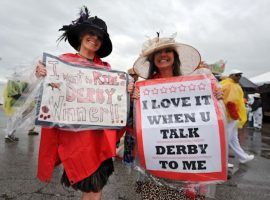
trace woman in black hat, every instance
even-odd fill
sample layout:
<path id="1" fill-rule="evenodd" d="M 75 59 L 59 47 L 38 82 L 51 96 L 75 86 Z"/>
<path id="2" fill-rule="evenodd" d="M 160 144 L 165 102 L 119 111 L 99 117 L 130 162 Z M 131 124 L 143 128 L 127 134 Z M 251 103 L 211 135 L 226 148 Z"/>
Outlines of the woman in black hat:
<path id="1" fill-rule="evenodd" d="M 108 56 L 112 51 L 112 45 L 107 29 L 106 23 L 101 19 L 96 16 L 90 18 L 88 10 L 85 6 L 80 12 L 80 17 L 74 21 L 69 25 L 65 25 L 58 31 L 64 31 L 64 33 L 59 37 L 59 41 L 63 40 L 67 40 L 70 44 L 78 53 L 74 54 L 70 53 L 61 55 L 60 57 L 62 60 L 74 63 L 78 63 L 87 65 L 91 64 L 91 66 L 95 65 L 104 68 L 110 69 L 110 65 L 106 62 L 102 62 L 101 58 Z M 38 77 L 47 75 L 46 68 L 40 62 L 36 69 L 37 75 Z"/>
<path id="2" fill-rule="evenodd" d="M 72 131 L 60 130 L 56 128 L 47 128 L 43 127 L 41 133 L 41 137 L 39 153 L 38 174 L 38 178 L 42 181 L 49 181 L 52 175 L 53 170 L 56 164 L 62 163 L 64 167 L 64 172 L 61 181 L 64 186 L 71 186 L 75 189 L 83 192 L 82 199 L 101 199 L 101 191 L 106 184 L 110 175 L 113 173 L 114 169 L 112 158 L 116 155 L 116 150 L 115 146 L 119 133 L 115 130 L 94 130 L 80 131 L 75 134 Z M 70 53 L 61 55 L 59 58 L 67 62 L 88 66 L 93 66 L 110 69 L 110 65 L 100 59 L 109 55 L 112 50 L 112 44 L 107 29 L 106 23 L 101 19 L 97 17 L 90 17 L 87 9 L 85 6 L 80 13 L 80 17 L 69 25 L 64 26 L 59 30 L 64 32 L 58 40 L 67 40 L 70 44 L 78 53 L 74 54 Z M 47 75 L 45 67 L 40 62 L 35 70 L 38 77 Z M 133 87 L 132 83 L 128 87 L 130 91 Z"/>

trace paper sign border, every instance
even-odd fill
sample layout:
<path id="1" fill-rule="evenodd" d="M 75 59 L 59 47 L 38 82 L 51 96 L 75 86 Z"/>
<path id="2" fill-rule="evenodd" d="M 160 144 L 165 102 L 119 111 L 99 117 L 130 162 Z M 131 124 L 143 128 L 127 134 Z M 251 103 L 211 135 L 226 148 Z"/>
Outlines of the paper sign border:
<path id="1" fill-rule="evenodd" d="M 151 174 L 161 178 L 165 178 L 173 180 L 184 181 L 195 181 L 193 182 L 202 181 L 223 181 L 227 180 L 227 168 L 226 155 L 227 157 L 226 149 L 227 149 L 226 145 L 225 128 L 224 124 L 222 120 L 218 120 L 219 131 L 221 159 L 221 163 L 222 163 L 220 172 L 202 173 L 191 173 L 169 172 L 157 170 L 147 170 Z M 136 102 L 136 123 L 137 143 L 137 147 L 141 166 L 146 170 L 145 156 L 144 157 L 143 146 L 144 146 L 142 138 L 141 111 L 140 113 L 141 107 L 140 102 L 138 99 Z M 181 76 L 177 77 L 156 79 L 137 82 L 135 88 L 139 90 L 141 86 L 151 85 L 163 83 L 169 83 L 183 81 L 201 80 L 205 79 L 207 75 L 198 75 L 194 76 Z M 222 117 L 222 112 L 217 100 L 214 98 L 213 100 L 215 109 L 216 111 L 217 119 Z M 214 84 L 210 78 L 211 84 Z M 212 96 L 214 95 L 212 91 Z"/>
<path id="2" fill-rule="evenodd" d="M 126 124 L 123 124 L 123 126 L 110 126 L 92 125 L 88 125 L 72 124 L 68 124 L 60 123 L 56 124 L 52 122 L 50 122 L 42 121 L 38 120 L 39 113 L 42 100 L 43 89 L 43 85 L 42 83 L 38 97 L 36 112 L 35 125 L 45 126 L 59 128 L 63 128 L 68 129 L 72 126 L 72 129 L 84 129 L 93 130 L 112 129 L 120 129 L 126 126 Z M 84 66 L 77 64 L 67 62 L 62 60 L 58 57 L 55 56 L 48 53 L 43 53 L 43 63 L 46 63 L 47 57 L 55 59 L 59 61 L 68 65 L 73 66 L 71 67 L 85 68 L 85 64 Z M 126 122 L 127 122 L 130 111 L 130 97 L 128 93 L 127 94 L 127 115 Z M 116 70 L 110 70 L 110 72 L 120 73 L 124 73 L 126 76 L 127 81 L 126 88 L 126 92 L 127 90 L 129 81 L 128 76 L 129 75 L 125 72 L 120 71 Z M 93 69 L 97 69 L 101 71 L 107 71 L 106 69 L 98 68 L 94 66 L 89 66 L 86 66 Z"/>

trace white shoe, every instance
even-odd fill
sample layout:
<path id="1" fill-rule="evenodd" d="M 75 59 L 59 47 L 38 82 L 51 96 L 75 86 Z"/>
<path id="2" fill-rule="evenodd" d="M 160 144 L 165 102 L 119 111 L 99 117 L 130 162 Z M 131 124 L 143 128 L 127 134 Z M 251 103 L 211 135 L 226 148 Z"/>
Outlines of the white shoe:
<path id="1" fill-rule="evenodd" d="M 242 160 L 243 159 L 239 159 L 240 163 L 244 164 L 245 163 L 246 163 L 254 159 L 254 155 L 248 155 L 246 159 Z"/>
<path id="2" fill-rule="evenodd" d="M 235 166 L 233 164 L 229 163 L 227 164 L 228 168 L 233 168 Z"/>

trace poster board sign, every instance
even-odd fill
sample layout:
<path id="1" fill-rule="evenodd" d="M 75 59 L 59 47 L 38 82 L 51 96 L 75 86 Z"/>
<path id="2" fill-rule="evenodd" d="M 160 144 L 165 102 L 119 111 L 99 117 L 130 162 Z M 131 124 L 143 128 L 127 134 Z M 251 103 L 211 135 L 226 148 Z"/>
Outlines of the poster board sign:
<path id="1" fill-rule="evenodd" d="M 51 126 L 69 128 L 86 128 L 93 129 L 114 128 L 119 128 L 126 125 L 128 109 L 129 108 L 127 90 L 127 75 L 125 72 L 117 71 L 111 71 L 93 66 L 82 66 L 78 64 L 73 64 L 65 62 L 54 56 L 45 53 L 43 58 L 47 71 L 47 76 L 45 76 L 41 93 L 38 101 L 36 123 L 37 125 Z"/>
<path id="2" fill-rule="evenodd" d="M 141 166 L 151 174 L 158 177 L 181 181 L 223 181 L 227 179 L 226 152 L 226 148 L 224 125 L 220 108 L 217 101 L 213 96 L 211 79 L 206 76 L 199 75 L 197 76 L 187 76 L 175 77 L 167 79 L 159 79 L 137 82 L 136 86 L 139 90 L 140 94 L 140 98 L 136 103 L 136 125 L 138 152 Z"/>

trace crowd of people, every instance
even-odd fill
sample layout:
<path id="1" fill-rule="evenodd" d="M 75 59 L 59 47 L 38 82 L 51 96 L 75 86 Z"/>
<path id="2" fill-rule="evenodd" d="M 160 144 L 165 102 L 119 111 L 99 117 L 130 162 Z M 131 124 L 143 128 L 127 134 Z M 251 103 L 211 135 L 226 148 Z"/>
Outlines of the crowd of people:
<path id="1" fill-rule="evenodd" d="M 128 84 L 127 91 L 131 98 L 131 107 L 127 127 L 120 129 L 86 130 L 78 131 L 73 135 L 71 130 L 64 130 L 56 128 L 42 127 L 40 141 L 38 165 L 38 178 L 42 181 L 49 182 L 51 178 L 55 166 L 62 164 L 64 169 L 61 182 L 64 186 L 73 188 L 82 191 L 82 200 L 93 199 L 101 199 L 102 189 L 107 183 L 114 170 L 113 159 L 116 155 L 116 147 L 111 144 L 116 144 L 120 137 L 124 135 L 125 139 L 124 163 L 131 164 L 134 160 L 135 142 L 134 117 L 134 113 L 133 101 L 138 101 L 140 97 L 139 91 L 134 86 L 136 81 L 155 79 L 176 77 L 177 76 L 208 75 L 215 83 L 213 89 L 214 97 L 220 105 L 224 112 L 222 117 L 224 122 L 228 140 L 228 145 L 234 152 L 241 163 L 246 163 L 254 159 L 254 155 L 246 153 L 240 145 L 238 137 L 238 129 L 243 127 L 247 120 L 247 112 L 246 105 L 250 106 L 249 119 L 252 114 L 253 127 L 259 130 L 262 128 L 262 115 L 260 95 L 257 92 L 254 96 L 254 101 L 245 104 L 243 91 L 239 83 L 239 81 L 243 73 L 239 70 L 232 70 L 228 77 L 219 82 L 212 73 L 210 69 L 201 65 L 201 58 L 200 54 L 194 47 L 180 43 L 175 41 L 173 37 L 161 37 L 158 33 L 157 36 L 146 41 L 143 46 L 140 56 L 135 62 L 133 67 L 128 70 L 130 80 Z M 112 52 L 113 46 L 108 32 L 106 23 L 100 18 L 96 16 L 90 16 L 87 8 L 83 7 L 80 13 L 80 17 L 68 25 L 65 25 L 60 29 L 63 33 L 58 40 L 68 41 L 77 53 L 66 53 L 59 56 L 59 59 L 69 63 L 82 65 L 83 67 L 92 66 L 108 70 L 111 70 L 110 64 L 101 60 Z M 136 190 L 141 195 L 141 199 L 166 199 L 169 195 L 171 199 L 205 199 L 205 193 L 196 194 L 192 197 L 186 193 L 169 187 L 164 185 L 160 185 L 146 178 L 138 183 Z M 35 69 L 37 78 L 41 79 L 47 75 L 47 70 L 43 63 L 39 62 Z M 14 135 L 14 130 L 8 129 L 7 140 L 19 141 Z M 7 99 L 17 98 L 16 94 L 14 95 L 7 95 Z M 20 95 L 24 89 L 20 87 Z M 234 167 L 229 162 L 228 167 Z"/>

